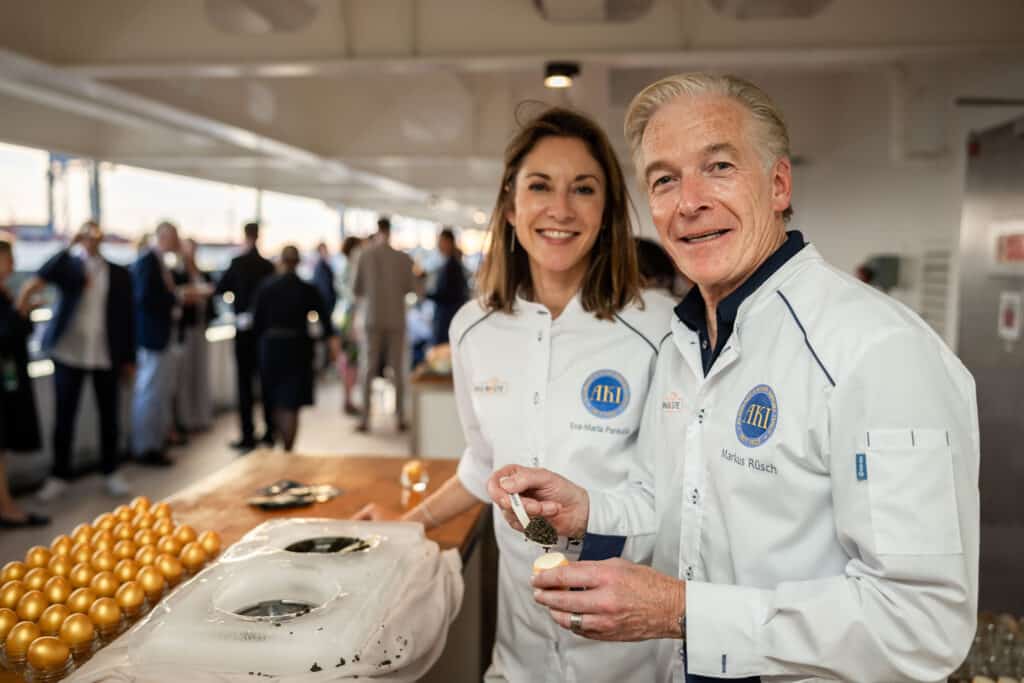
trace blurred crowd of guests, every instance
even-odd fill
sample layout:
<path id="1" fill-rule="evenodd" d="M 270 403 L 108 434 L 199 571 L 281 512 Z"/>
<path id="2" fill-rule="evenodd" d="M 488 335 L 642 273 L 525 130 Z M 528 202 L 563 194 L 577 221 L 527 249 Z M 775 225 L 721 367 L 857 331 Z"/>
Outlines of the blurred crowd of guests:
<path id="1" fill-rule="evenodd" d="M 321 243 L 309 282 L 299 277 L 300 251 L 286 245 L 275 264 L 259 252 L 259 223 L 244 225 L 244 246 L 217 281 L 197 265 L 195 240 L 180 238 L 176 226 L 165 221 L 140 242 L 138 257 L 129 268 L 113 263 L 101 255 L 102 230 L 96 222 L 85 222 L 67 247 L 54 255 L 14 293 L 6 288 L 14 267 L 11 242 L 0 238 L 0 528 L 45 524 L 47 518 L 21 510 L 9 495 L 3 453 L 35 453 L 43 447 L 28 368 L 32 313 L 44 288 L 51 285 L 58 295 L 40 347 L 53 363 L 53 467 L 36 497 L 46 502 L 61 496 L 77 474 L 72 457 L 76 419 L 84 382 L 90 378 L 97 408 L 101 471 L 109 494 L 122 497 L 133 492 L 118 467 L 125 460 L 161 468 L 174 464 L 168 449 L 186 443 L 187 435 L 212 426 L 208 324 L 218 317 L 213 302 L 222 297 L 233 308 L 239 437 L 230 445 L 244 454 L 261 445 L 293 450 L 302 406 L 313 405 L 316 373 L 335 366 L 343 384 L 343 412 L 357 417 L 356 431 L 369 431 L 374 378 L 387 375 L 394 384 L 397 428 L 405 431 L 404 396 L 408 369 L 421 361 L 429 347 L 445 347 L 452 318 L 471 295 L 471 286 L 453 230 L 445 228 L 438 234 L 436 267 L 429 273 L 392 245 L 390 219 L 381 217 L 373 236 L 344 238 L 338 259 Z M 679 275 L 658 244 L 637 238 L 638 255 L 646 286 L 681 294 Z M 124 454 L 119 398 L 122 386 L 131 389 L 130 444 Z M 258 432 L 253 409 L 259 396 L 263 430 Z"/>

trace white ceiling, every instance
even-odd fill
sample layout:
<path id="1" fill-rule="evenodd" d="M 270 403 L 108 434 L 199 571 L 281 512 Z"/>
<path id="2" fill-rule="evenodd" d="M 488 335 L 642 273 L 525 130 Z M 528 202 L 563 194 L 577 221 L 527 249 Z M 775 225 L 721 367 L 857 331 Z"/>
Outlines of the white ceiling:
<path id="1" fill-rule="evenodd" d="M 0 139 L 155 169 L 315 197 L 356 206 L 469 225 L 475 209 L 489 210 L 497 187 L 503 147 L 515 127 L 517 105 L 526 100 L 571 104 L 604 122 L 625 161 L 620 120 L 629 100 L 643 85 L 665 74 L 691 69 L 729 70 L 757 79 L 776 95 L 790 119 L 812 122 L 834 108 L 834 84 L 849 72 L 958 68 L 971 64 L 1019 65 L 1024 59 L 1024 3 L 1019 0 L 684 0 L 173 0 L 37 0 L 0 4 Z M 545 60 L 579 60 L 583 74 L 569 92 L 546 91 L 541 84 Z M 819 126 L 794 139 L 797 154 L 813 157 Z M 972 92 L 969 94 L 1024 98 L 1023 92 Z"/>

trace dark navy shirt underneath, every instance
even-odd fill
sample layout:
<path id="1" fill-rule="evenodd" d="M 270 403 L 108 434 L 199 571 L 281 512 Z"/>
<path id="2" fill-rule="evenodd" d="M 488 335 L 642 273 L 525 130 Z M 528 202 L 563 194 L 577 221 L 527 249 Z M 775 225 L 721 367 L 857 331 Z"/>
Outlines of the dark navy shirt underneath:
<path id="1" fill-rule="evenodd" d="M 703 371 L 706 376 L 728 341 L 733 330 L 737 313 L 740 305 L 789 260 L 806 245 L 801 232 L 788 230 L 786 241 L 756 269 L 754 273 L 737 288 L 720 302 L 716 310 L 717 328 L 717 338 L 713 349 L 710 341 L 705 310 L 705 302 L 697 286 L 693 288 L 674 309 L 677 318 L 690 329 L 698 333 L 701 349 Z"/>

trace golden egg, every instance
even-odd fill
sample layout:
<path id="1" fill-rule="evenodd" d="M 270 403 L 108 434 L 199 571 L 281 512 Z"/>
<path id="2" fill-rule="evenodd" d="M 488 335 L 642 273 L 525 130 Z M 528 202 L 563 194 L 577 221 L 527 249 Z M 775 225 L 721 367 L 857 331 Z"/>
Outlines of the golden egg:
<path id="1" fill-rule="evenodd" d="M 179 558 L 182 564 L 188 572 L 193 573 L 201 569 L 208 559 L 207 554 L 200 543 L 196 542 L 192 542 L 184 545 L 179 555 Z"/>
<path id="2" fill-rule="evenodd" d="M 42 567 L 38 567 L 28 571 L 22 581 L 23 585 L 29 590 L 41 590 L 51 576 L 51 574 L 48 569 Z"/>
<path id="3" fill-rule="evenodd" d="M 27 652 L 27 661 L 34 671 L 46 673 L 57 672 L 64 669 L 71 655 L 68 645 L 55 636 L 42 636 L 31 643 Z"/>
<path id="4" fill-rule="evenodd" d="M 114 556 L 119 560 L 130 558 L 133 558 L 138 549 L 137 544 L 132 540 L 128 539 L 124 539 L 117 542 L 113 549 Z"/>
<path id="5" fill-rule="evenodd" d="M 122 540 L 131 540 L 135 533 L 135 528 L 128 522 L 121 522 L 115 526 L 112 532 L 116 542 Z"/>
<path id="6" fill-rule="evenodd" d="M 95 518 L 93 522 L 93 532 L 94 534 L 99 531 L 112 529 L 116 524 L 118 520 L 110 513 L 103 513 Z"/>
<path id="7" fill-rule="evenodd" d="M 52 576 L 60 576 L 67 577 L 75 563 L 69 555 L 54 555 L 48 564 L 47 568 Z"/>
<path id="8" fill-rule="evenodd" d="M 68 555 L 74 543 L 70 537 L 66 535 L 60 535 L 53 539 L 50 546 L 51 556 L 56 555 Z"/>
<path id="9" fill-rule="evenodd" d="M 97 550 L 111 550 L 115 544 L 116 540 L 111 530 L 102 530 L 93 535 L 91 542 L 92 547 Z"/>
<path id="10" fill-rule="evenodd" d="M 166 580 L 162 572 L 154 566 L 146 566 L 139 570 L 136 581 L 142 588 L 152 603 L 154 603 L 159 600 L 163 593 L 167 584 Z"/>
<path id="11" fill-rule="evenodd" d="M 16 659 L 23 659 L 32 641 L 41 636 L 39 628 L 35 623 L 28 621 L 21 621 L 13 627 L 7 637 L 5 644 L 5 652 L 9 660 L 13 658 Z"/>
<path id="12" fill-rule="evenodd" d="M 133 539 L 138 546 L 151 545 L 155 545 L 160 540 L 161 536 L 151 529 L 147 528 L 144 528 L 137 531 L 133 538 Z"/>
<path id="13" fill-rule="evenodd" d="M 151 508 L 152 504 L 149 497 L 142 495 L 134 498 L 129 505 L 131 509 L 137 513 L 147 511 Z"/>
<path id="14" fill-rule="evenodd" d="M 145 566 L 152 565 L 159 554 L 159 552 L 154 545 L 146 545 L 140 547 L 135 555 L 135 559 L 140 565 Z"/>
<path id="15" fill-rule="evenodd" d="M 15 610 L 19 619 L 27 621 L 36 621 L 49 604 L 44 594 L 39 590 L 32 590 L 25 593 L 19 601 Z"/>
<path id="16" fill-rule="evenodd" d="M 112 571 L 104 571 L 96 574 L 90 584 L 90 586 L 96 593 L 99 597 L 113 597 L 120 585 L 120 583 Z"/>
<path id="17" fill-rule="evenodd" d="M 77 648 L 83 645 L 91 643 L 95 636 L 95 628 L 87 614 L 81 613 L 71 613 L 64 621 L 60 628 L 59 635 L 60 639 L 73 648 Z"/>
<path id="18" fill-rule="evenodd" d="M 168 503 L 164 502 L 160 502 L 153 506 L 150 511 L 153 516 L 157 518 L 172 518 L 172 512 Z"/>
<path id="19" fill-rule="evenodd" d="M 11 561 L 4 565 L 2 572 L 0 575 L 0 582 L 5 583 L 12 580 L 19 580 L 23 578 L 28 569 L 22 561 Z"/>
<path id="20" fill-rule="evenodd" d="M 195 541 L 197 538 L 197 533 L 192 526 L 184 524 L 175 529 L 174 534 L 174 538 L 182 545 Z"/>
<path id="21" fill-rule="evenodd" d="M 139 613 L 143 606 L 145 599 L 145 590 L 136 582 L 130 581 L 121 585 L 118 589 L 115 595 L 115 600 L 126 616 L 133 617 Z"/>
<path id="22" fill-rule="evenodd" d="M 212 530 L 204 531 L 199 537 L 198 541 L 206 552 L 209 558 L 215 557 L 220 551 L 222 541 L 218 533 Z"/>
<path id="23" fill-rule="evenodd" d="M 70 557 L 74 563 L 89 562 L 94 551 L 89 541 L 84 543 L 80 543 L 75 545 L 70 553 Z"/>
<path id="24" fill-rule="evenodd" d="M 43 635 L 56 635 L 64 621 L 72 612 L 63 604 L 52 604 L 45 609 L 37 622 Z"/>
<path id="25" fill-rule="evenodd" d="M 117 558 L 112 550 L 96 550 L 91 558 L 90 565 L 97 571 L 111 571 L 116 564 Z"/>
<path id="26" fill-rule="evenodd" d="M 127 505 L 122 504 L 116 507 L 112 512 L 113 516 L 118 520 L 123 522 L 131 520 L 134 516 L 135 512 Z"/>
<path id="27" fill-rule="evenodd" d="M 157 518 L 152 527 L 153 531 L 160 536 L 164 536 L 173 532 L 174 530 L 174 524 L 172 520 L 168 518 Z"/>
<path id="28" fill-rule="evenodd" d="M 46 567 L 51 557 L 51 551 L 46 547 L 37 545 L 28 550 L 25 557 L 25 564 L 27 569 L 31 569 L 39 567 Z"/>
<path id="29" fill-rule="evenodd" d="M 154 565 L 164 576 L 170 586 L 174 586 L 181 580 L 184 570 L 182 563 L 175 556 L 164 553 L 158 556 L 155 561 Z"/>
<path id="30" fill-rule="evenodd" d="M 81 523 L 75 527 L 70 535 L 74 544 L 88 543 L 95 531 L 89 523 Z"/>
<path id="31" fill-rule="evenodd" d="M 52 604 L 60 604 L 65 603 L 73 588 L 69 579 L 62 576 L 52 576 L 46 583 L 42 590 L 48 601 Z"/>
<path id="32" fill-rule="evenodd" d="M 180 553 L 183 544 L 175 537 L 171 535 L 166 536 L 162 537 L 156 546 L 159 552 L 171 555 L 176 556 Z"/>
<path id="33" fill-rule="evenodd" d="M 20 600 L 27 591 L 22 582 L 18 580 L 12 580 L 5 583 L 0 588 L 0 607 L 4 607 L 14 609 Z"/>
<path id="34" fill-rule="evenodd" d="M 147 530 L 152 528 L 156 520 L 153 516 L 147 512 L 139 513 L 132 521 L 132 525 L 137 530 Z"/>
<path id="35" fill-rule="evenodd" d="M 70 572 L 68 577 L 73 588 L 80 588 L 89 585 L 96 572 L 90 564 L 84 562 L 75 565 Z"/>
<path id="36" fill-rule="evenodd" d="M 115 566 L 113 572 L 118 581 L 122 583 L 134 581 L 141 566 L 139 562 L 132 558 L 127 558 L 119 561 Z"/>
<path id="37" fill-rule="evenodd" d="M 119 624 L 122 617 L 122 612 L 116 601 L 110 597 L 101 597 L 96 600 L 88 610 L 88 616 L 95 626 L 101 631 L 106 630 Z"/>
<path id="38" fill-rule="evenodd" d="M 0 608 L 0 643 L 3 643 L 12 628 L 19 620 L 14 610 L 7 608 Z"/>
<path id="39" fill-rule="evenodd" d="M 69 596 L 65 604 L 72 613 L 87 613 L 92 605 L 96 600 L 98 596 L 92 588 L 88 587 L 82 587 L 74 590 Z"/>

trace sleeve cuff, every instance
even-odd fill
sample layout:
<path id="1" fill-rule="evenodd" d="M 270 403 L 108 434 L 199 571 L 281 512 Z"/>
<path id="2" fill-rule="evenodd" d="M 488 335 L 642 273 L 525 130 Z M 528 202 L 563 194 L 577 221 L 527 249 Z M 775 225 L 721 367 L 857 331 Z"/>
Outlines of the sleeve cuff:
<path id="1" fill-rule="evenodd" d="M 463 486 L 473 495 L 487 504 L 492 502 L 487 491 L 486 483 L 492 472 L 490 468 L 484 468 L 472 458 L 469 450 L 467 449 L 460 460 L 456 473 Z"/>
<path id="2" fill-rule="evenodd" d="M 765 621 L 771 592 L 755 588 L 688 581 L 686 587 L 686 645 L 688 673 L 721 678 L 740 678 L 764 673 L 768 664 L 760 654 L 759 639 L 761 627 Z"/>

